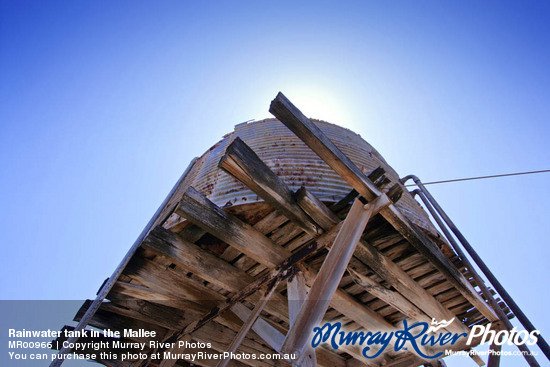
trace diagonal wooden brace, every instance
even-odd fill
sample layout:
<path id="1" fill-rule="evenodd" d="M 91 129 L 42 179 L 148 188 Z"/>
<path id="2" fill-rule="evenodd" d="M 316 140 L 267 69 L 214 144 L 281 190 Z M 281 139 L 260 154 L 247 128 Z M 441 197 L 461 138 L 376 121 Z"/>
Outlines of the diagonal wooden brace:
<path id="1" fill-rule="evenodd" d="M 300 354 L 311 336 L 313 328 L 320 323 L 338 286 L 356 247 L 370 218 L 383 208 L 391 204 L 387 196 L 383 195 L 364 205 L 359 200 L 355 201 L 338 234 L 324 262 L 313 283 L 309 294 L 288 333 L 282 348 L 283 353 L 293 353 Z"/>
<path id="2" fill-rule="evenodd" d="M 267 303 L 269 299 L 276 289 L 278 284 L 279 284 L 280 278 L 273 284 L 269 286 L 271 287 L 265 289 L 264 297 L 258 303 L 255 307 L 249 317 L 243 325 L 228 348 L 227 352 L 230 354 L 234 353 L 240 345 L 243 340 L 250 329 L 254 324 L 260 315 L 261 312 Z M 216 365 L 219 367 L 226 367 L 231 359 L 230 355 Z"/>
<path id="3" fill-rule="evenodd" d="M 287 281 L 288 311 L 289 309 L 289 320 L 290 328 L 294 324 L 299 313 L 301 307 L 307 298 L 308 291 L 304 274 L 299 270 L 294 276 L 290 277 Z M 317 362 L 315 349 L 310 346 L 308 346 L 304 351 L 302 355 L 298 356 L 298 360 L 293 362 L 293 366 L 304 367 L 317 367 Z"/>
<path id="4" fill-rule="evenodd" d="M 270 112 L 292 131 L 336 172 L 343 178 L 362 196 L 368 200 L 374 199 L 382 194 L 373 182 L 369 180 L 359 167 L 352 162 L 328 137 L 280 92 L 270 105 Z M 441 272 L 454 287 L 461 292 L 464 297 L 490 321 L 497 321 L 498 317 L 492 309 L 482 298 L 464 276 L 441 251 L 432 240 L 428 238 L 394 205 L 389 205 L 382 210 L 380 214 Z"/>

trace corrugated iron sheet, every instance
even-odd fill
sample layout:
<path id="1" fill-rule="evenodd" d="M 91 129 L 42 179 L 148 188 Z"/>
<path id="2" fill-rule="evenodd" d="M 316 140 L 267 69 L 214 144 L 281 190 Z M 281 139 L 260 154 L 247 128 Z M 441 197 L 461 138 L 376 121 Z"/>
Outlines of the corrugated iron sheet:
<path id="1" fill-rule="evenodd" d="M 255 151 L 258 156 L 294 191 L 304 186 L 322 200 L 328 202 L 338 201 L 350 191 L 351 187 L 286 127 L 276 119 L 264 120 L 236 125 L 233 132 L 225 135 L 223 139 L 207 151 L 199 160 L 200 167 L 190 184 L 218 205 L 222 207 L 253 203 L 263 200 L 236 180 L 218 168 L 218 164 L 224 153 L 227 146 L 238 136 Z M 348 129 L 321 120 L 312 120 L 352 161 L 367 174 L 381 165 L 386 171 L 386 175 L 393 183 L 398 182 L 399 176 L 385 161 L 377 151 L 357 134 Z M 405 194 L 398 203 L 403 212 L 415 223 L 435 234 L 436 232 L 423 209 L 410 195 Z"/>

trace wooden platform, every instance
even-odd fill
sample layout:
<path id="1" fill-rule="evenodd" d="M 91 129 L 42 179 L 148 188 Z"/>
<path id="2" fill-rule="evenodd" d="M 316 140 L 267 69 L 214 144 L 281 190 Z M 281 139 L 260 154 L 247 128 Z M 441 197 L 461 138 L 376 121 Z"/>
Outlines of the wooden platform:
<path id="1" fill-rule="evenodd" d="M 289 274 L 298 269 L 304 273 L 306 284 L 311 285 L 353 201 L 359 197 L 366 203 L 384 194 L 394 202 L 409 194 L 401 185 L 387 187 L 383 169 L 375 170 L 367 177 L 300 114 L 279 97 L 272 103 L 272 112 L 353 187 L 354 191 L 336 201 L 322 202 L 305 187 L 294 193 L 238 138 L 228 148 L 219 166 L 261 197 L 262 202 L 220 208 L 192 187 L 182 184 L 126 267 L 89 325 L 99 328 L 117 330 L 142 328 L 157 331 L 156 341 L 184 340 L 211 344 L 211 350 L 225 352 L 259 299 L 261 286 L 269 283 L 269 276 L 289 264 Z M 404 319 L 421 321 L 458 319 L 448 329 L 453 332 L 467 332 L 470 326 L 496 321 L 496 315 L 483 298 L 493 296 L 480 294 L 469 272 L 443 238 L 419 229 L 392 203 L 370 220 L 323 319 L 340 321 L 348 330 L 393 330 Z M 251 331 L 247 335 L 237 351 L 252 353 L 274 353 L 290 327 L 286 281 L 281 281 Z M 372 362 L 361 356 L 360 348 L 346 347 L 337 350 L 322 347 L 316 350 L 318 365 L 334 367 L 369 365 L 387 365 L 410 366 L 424 363 L 414 354 L 409 352 L 389 353 Z M 243 359 L 229 365 L 272 366 L 290 365 L 287 361 L 274 360 L 254 361 Z M 99 360 L 108 366 L 131 366 L 131 362 Z M 216 361 L 202 360 L 193 365 L 214 366 Z M 74 320 L 79 321 L 90 302 L 84 304 Z M 127 340 L 149 342 L 152 338 L 132 337 Z M 149 360 L 141 365 L 158 366 L 161 361 Z M 146 347 L 146 353 L 156 353 L 164 349 Z M 175 365 L 188 366 L 190 361 L 180 360 Z M 218 312 L 225 306 L 229 311 Z"/>

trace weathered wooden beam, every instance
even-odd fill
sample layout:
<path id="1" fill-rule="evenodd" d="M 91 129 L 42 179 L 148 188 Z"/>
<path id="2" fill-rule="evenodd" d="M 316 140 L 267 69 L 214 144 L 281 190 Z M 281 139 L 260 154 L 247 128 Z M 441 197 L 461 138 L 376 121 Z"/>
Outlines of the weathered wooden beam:
<path id="1" fill-rule="evenodd" d="M 181 310 L 193 310 L 201 312 L 205 312 L 208 307 L 185 299 L 167 295 L 164 293 L 159 293 L 158 290 L 134 284 L 118 281 L 112 289 L 107 299 L 116 299 L 121 296 L 131 297 L 175 308 Z"/>
<path id="2" fill-rule="evenodd" d="M 290 329 L 296 323 L 296 319 L 303 304 L 307 298 L 308 291 L 304 275 L 300 270 L 296 274 L 287 280 L 287 292 L 289 315 L 289 321 Z M 311 346 L 307 346 L 302 356 L 300 356 L 297 365 L 301 367 L 313 367 L 317 366 L 317 362 L 315 350 Z"/>
<path id="3" fill-rule="evenodd" d="M 190 309 L 183 311 L 170 307 L 149 302 L 143 300 L 131 299 L 124 297 L 127 299 L 114 299 L 109 302 L 104 302 L 99 309 L 101 309 L 117 314 L 157 325 L 170 330 L 179 330 L 201 314 L 199 311 Z"/>
<path id="4" fill-rule="evenodd" d="M 125 272 L 134 280 L 169 299 L 183 299 L 208 308 L 214 307 L 219 302 L 224 300 L 225 298 L 217 292 L 205 286 L 204 283 L 196 279 L 187 277 L 186 274 L 189 270 L 181 267 L 170 268 L 165 266 L 157 261 L 159 257 L 169 258 L 162 254 L 164 250 L 160 252 L 153 252 L 159 255 L 156 260 L 150 260 L 146 258 L 135 259 L 127 268 Z M 224 285 L 223 289 L 231 290 L 228 285 Z M 199 279 L 202 273 L 195 273 Z M 178 242 L 174 241 L 175 246 Z"/>
<path id="5" fill-rule="evenodd" d="M 313 213 L 314 217 L 308 214 L 314 221 L 318 222 L 323 230 L 328 230 L 341 221 L 339 217 L 330 209 L 319 200 L 304 187 L 303 186 L 296 192 L 296 200 L 299 207 L 306 213 Z"/>
<path id="6" fill-rule="evenodd" d="M 335 226 L 328 232 L 318 237 L 316 241 L 313 245 L 319 248 L 325 247 L 331 244 L 337 233 L 340 228 L 340 224 Z M 207 320 L 211 317 L 215 316 L 218 312 L 215 313 L 215 314 L 207 316 L 201 320 L 199 320 L 188 328 L 188 330 L 192 330 L 194 328 L 200 328 L 201 324 Z M 356 307 L 352 307 L 351 310 L 357 314 L 365 315 L 366 309 L 361 305 L 357 304 Z M 361 357 L 360 353 L 358 353 L 353 356 L 359 356 L 360 359 Z M 340 311 L 346 312 L 351 308 L 347 308 L 346 311 L 342 310 Z M 362 309 L 364 312 L 360 313 Z M 373 316 L 370 313 L 369 316 Z M 260 283 L 256 283 L 257 285 Z"/>
<path id="7" fill-rule="evenodd" d="M 365 241 L 361 240 L 356 249 L 354 256 L 362 262 L 352 260 L 349 267 L 351 272 L 357 274 L 366 274 L 365 264 L 367 264 L 373 271 L 397 290 L 406 299 L 429 316 L 441 320 L 449 320 L 455 316 L 442 305 L 397 265 L 380 252 L 373 246 Z M 339 220 L 334 214 L 326 212 L 328 208 L 312 194 L 303 189 L 298 198 L 298 202 L 315 221 L 337 224 Z M 405 303 L 394 297 L 390 298 L 388 293 L 385 301 L 399 310 L 402 309 L 413 313 L 410 315 L 417 315 Z M 450 328 L 457 332 L 468 332 L 468 329 L 459 322 L 451 324 Z"/>
<path id="8" fill-rule="evenodd" d="M 339 150 L 329 138 L 297 108 L 280 92 L 271 103 L 269 111 L 281 122 L 287 126 L 290 130 L 316 153 L 332 168 L 341 176 L 350 183 L 353 188 L 369 201 L 383 194 L 344 153 Z"/>
<path id="9" fill-rule="evenodd" d="M 381 278 L 385 280 L 406 298 L 423 311 L 429 316 L 438 320 L 450 320 L 455 316 L 425 290 L 397 265 L 375 249 L 366 242 L 362 242 L 356 253 L 357 258 L 374 270 Z M 460 332 L 468 332 L 467 328 L 457 321 L 449 326 L 453 331 Z M 361 272 L 363 265 L 356 263 L 351 266 L 353 270 L 355 266 L 356 271 Z"/>
<path id="10" fill-rule="evenodd" d="M 334 231 L 335 224 L 340 223 L 337 227 L 343 223 L 332 211 L 319 201 L 304 188 L 301 188 L 296 195 L 296 203 L 293 196 L 284 194 L 289 190 L 284 182 L 280 182 L 269 190 L 259 190 L 255 192 L 265 200 L 273 202 L 280 211 L 286 212 L 295 210 L 296 204 L 308 214 L 305 217 L 313 219 L 317 223 L 325 230 L 332 228 L 330 231 Z M 360 324 L 368 329 L 389 329 L 393 327 L 382 319 L 378 314 L 359 304 L 350 296 L 342 291 L 336 290 L 334 297 L 333 307 L 353 319 L 358 320 Z M 233 158 L 233 164 L 241 169 L 235 177 L 245 183 L 252 181 L 260 181 L 263 179 L 258 176 L 257 170 L 250 170 L 244 171 L 241 167 L 263 167 L 262 172 L 270 172 L 269 168 L 254 154 L 249 154 Z M 369 176 L 376 180 L 381 179 L 384 173 L 383 169 L 376 169 Z M 349 354 L 357 358 L 357 354 L 350 350 Z M 309 273 L 310 280 L 314 278 L 315 274 Z M 360 359 L 364 360 L 359 352 L 358 354 Z M 257 190 L 258 185 L 251 185 Z M 294 217 L 293 221 L 299 220 Z M 279 193 L 274 194 L 275 191 L 279 191 Z M 320 214 L 315 212 L 320 210 Z M 241 146 L 245 143 L 239 143 Z"/>
<path id="11" fill-rule="evenodd" d="M 191 186 L 184 194 L 180 203 L 174 211 L 179 215 L 187 219 L 210 233 L 225 242 L 262 264 L 272 268 L 277 266 L 291 255 L 288 251 L 275 244 L 251 226 L 232 215 L 224 211 L 193 188 Z"/>
<path id="12" fill-rule="evenodd" d="M 307 257 L 332 243 L 343 223 L 335 226 L 329 231 L 318 237 L 316 241 L 301 249 L 283 262 L 280 267 L 274 269 L 269 273 L 253 282 L 246 287 L 229 298 L 226 302 L 205 315 L 200 319 L 190 324 L 172 339 L 177 340 L 184 335 L 195 332 L 212 320 L 224 312 L 237 302 L 249 296 L 262 286 L 262 285 L 272 281 L 286 271 Z M 344 310 L 350 310 L 359 314 L 367 319 L 377 313 L 360 313 L 360 309 L 367 311 L 364 307 L 356 302 L 354 302 L 351 308 L 347 303 Z M 356 358 L 362 358 L 360 351 L 355 351 L 356 348 L 345 348 L 348 353 Z M 271 310 L 270 313 L 275 313 Z M 337 302 L 341 305 L 343 303 Z"/>
<path id="13" fill-rule="evenodd" d="M 245 337 L 260 315 L 265 306 L 269 299 L 276 289 L 279 283 L 280 279 L 275 282 L 276 283 L 271 284 L 266 288 L 263 296 L 260 302 L 258 302 L 249 316 L 227 349 L 227 352 L 231 354 L 235 352 Z M 217 367 L 226 367 L 230 361 L 230 357 L 228 357 L 218 363 Z"/>
<path id="14" fill-rule="evenodd" d="M 490 348 L 490 353 L 488 358 L 487 367 L 499 367 L 500 365 L 500 354 L 502 347 L 502 345 L 494 344 L 492 344 Z"/>
<path id="15" fill-rule="evenodd" d="M 421 321 L 430 324 L 431 320 L 419 308 L 399 293 L 386 288 L 374 281 L 363 272 L 359 272 L 357 268 L 353 269 L 348 267 L 348 271 L 352 276 L 355 282 L 361 286 L 365 290 L 369 293 L 385 302 L 398 310 L 408 318 L 415 321 Z"/>
<path id="16" fill-rule="evenodd" d="M 164 256 L 168 256 L 171 260 L 179 266 L 216 285 L 232 292 L 239 292 L 246 288 L 255 281 L 250 275 L 228 263 L 222 259 L 202 249 L 196 245 L 185 241 L 175 234 L 161 227 L 156 227 L 143 242 L 143 246 L 155 251 Z M 286 315 L 279 308 L 272 304 L 269 304 L 267 310 L 271 313 L 282 319 L 286 319 Z M 285 302 L 284 298 L 279 294 L 274 294 L 273 299 L 281 303 Z M 251 296 L 255 291 L 247 295 Z M 258 299 L 256 295 L 254 299 Z"/>
<path id="17" fill-rule="evenodd" d="M 293 193 L 281 179 L 257 156 L 255 152 L 238 137 L 227 147 L 224 155 L 219 163 L 219 167 L 243 183 L 249 188 L 260 196 L 267 202 L 275 208 L 279 210 L 287 217 L 300 225 L 305 232 L 314 235 L 320 234 L 321 231 L 318 225 L 309 218 L 293 200 Z M 289 203 L 289 205 L 280 205 L 280 202 Z"/>
<path id="18" fill-rule="evenodd" d="M 240 290 L 250 283 L 246 277 L 231 277 L 234 273 L 246 274 L 217 256 L 202 249 L 198 246 L 182 239 L 177 235 L 161 227 L 156 227 L 144 241 L 142 245 L 143 246 L 168 257 L 177 265 L 188 271 L 195 273 L 200 274 L 200 277 L 220 287 L 228 287 L 232 289 Z"/>
<path id="19" fill-rule="evenodd" d="M 217 360 L 208 357 L 214 354 L 218 354 L 220 352 L 211 348 L 197 348 L 186 348 L 183 352 L 183 357 L 187 356 L 187 359 L 176 360 L 174 365 L 180 367 L 198 366 L 207 367 L 216 367 Z M 249 365 L 237 360 L 232 360 L 229 365 L 231 367 L 244 367 Z M 200 341 L 199 340 L 190 338 L 192 343 Z M 203 357 L 200 356 L 199 352 L 203 354 Z M 192 356 L 196 357 L 193 359 L 190 357 Z M 170 361 L 169 359 L 164 361 Z"/>
<path id="20" fill-rule="evenodd" d="M 270 105 L 270 112 L 292 131 L 321 158 L 367 200 L 372 200 L 379 196 L 384 195 L 348 157 L 313 123 L 306 117 L 280 92 Z M 477 308 L 491 321 L 496 321 L 498 318 L 494 312 L 484 301 L 471 285 L 443 254 L 436 245 L 417 229 L 413 223 L 401 213 L 395 205 L 391 205 L 381 211 L 382 216 L 398 231 L 439 270 L 444 273 L 447 279 Z"/>
<path id="21" fill-rule="evenodd" d="M 182 337 L 200 329 L 211 321 L 231 308 L 235 303 L 239 302 L 253 294 L 266 284 L 273 283 L 285 279 L 292 274 L 296 265 L 315 252 L 319 249 L 316 243 L 312 243 L 298 251 L 292 255 L 279 266 L 263 276 L 259 278 L 227 299 L 224 303 L 220 305 L 188 325 L 178 333 L 169 338 L 170 341 L 177 341 Z"/>
<path id="22" fill-rule="evenodd" d="M 289 320 L 289 325 L 293 325 L 300 310 L 307 297 L 308 291 L 304 275 L 301 271 L 297 271 L 295 275 L 287 279 L 287 296 L 288 300 Z"/>
<path id="23" fill-rule="evenodd" d="M 415 305 L 408 305 L 404 302 L 398 303 L 388 303 L 399 309 L 407 309 L 409 313 L 404 313 L 410 317 L 423 313 L 418 313 L 418 307 L 424 310 L 429 309 L 428 315 L 438 319 L 450 319 L 454 316 L 440 304 L 401 269 L 374 248 L 367 243 L 361 241 L 356 250 L 356 255 L 366 263 L 373 266 L 381 276 L 397 289 L 413 299 Z M 341 221 L 329 208 L 306 189 L 302 187 L 296 194 L 296 198 L 283 194 L 290 190 L 285 184 L 280 182 L 270 190 L 257 191 L 256 193 L 264 199 L 276 202 L 279 210 L 287 212 L 295 209 L 296 204 L 306 213 L 306 217 L 310 218 L 324 230 L 332 228 Z M 256 155 L 252 154 L 233 157 L 232 164 L 241 168 L 240 173 L 234 177 L 246 183 L 263 179 L 257 175 L 258 170 L 246 170 L 242 167 L 264 167 L 261 172 L 267 175 L 274 175 Z M 381 168 L 373 171 L 369 177 L 376 181 L 380 179 L 384 173 Z M 364 265 L 352 260 L 351 266 L 355 266 L 356 273 L 364 272 Z M 458 331 L 464 332 L 468 330 L 457 322 L 457 326 L 452 326 Z M 398 298 L 393 296 L 390 300 L 387 296 L 386 301 L 398 302 Z M 245 145 L 241 141 L 238 146 Z M 253 189 L 259 185 L 252 185 Z M 276 191 L 280 193 L 274 195 Z M 299 220 L 294 217 L 294 221 Z"/>
<path id="24" fill-rule="evenodd" d="M 355 320 L 356 324 L 368 330 L 380 330 L 395 331 L 394 327 L 382 318 L 379 314 L 360 303 L 350 295 L 341 289 L 336 289 L 329 305 L 338 312 L 351 320 Z M 373 362 L 364 358 L 360 346 L 343 345 L 339 348 L 344 351 L 365 365 L 374 366 L 378 364 L 379 360 Z M 316 278 L 317 273 L 305 266 L 302 266 L 303 272 L 307 284 L 312 286 Z M 391 359 L 390 355 L 396 355 L 390 351 L 388 355 L 383 358 L 384 363 Z M 373 347 L 373 351 L 378 347 Z"/>
<path id="25" fill-rule="evenodd" d="M 221 353 L 225 352 L 238 333 L 215 322 L 212 322 L 197 330 L 191 334 L 192 339 L 211 344 L 211 348 Z M 262 345 L 261 341 L 256 341 L 246 337 L 241 344 L 238 350 L 247 353 L 259 355 L 260 354 L 269 354 L 274 352 L 269 347 Z M 247 365 L 255 367 L 282 366 L 288 366 L 287 362 L 283 360 L 267 359 L 262 360 L 258 359 L 245 359 L 239 359 L 239 361 Z"/>
<path id="26" fill-rule="evenodd" d="M 192 340 L 190 335 L 185 335 L 180 341 L 182 342 L 181 344 L 178 342 L 175 348 L 171 349 L 170 353 L 174 355 L 180 355 L 185 353 L 186 347 L 187 342 L 191 342 L 191 340 Z M 177 358 L 163 358 L 160 363 L 158 367 L 172 367 L 176 364 L 179 359 Z"/>
<path id="27" fill-rule="evenodd" d="M 310 330 L 321 322 L 323 316 L 326 311 L 357 245 L 369 219 L 379 210 L 390 203 L 386 197 L 381 197 L 366 205 L 357 200 L 353 205 L 338 235 L 313 283 L 308 297 L 302 306 L 295 322 L 290 329 L 283 346 L 283 352 L 300 354 L 310 337 Z"/>
<path id="28" fill-rule="evenodd" d="M 284 334 L 283 334 L 268 322 L 263 319 L 264 318 L 259 317 L 253 325 L 252 330 L 259 336 L 273 349 L 277 352 L 280 352 L 282 344 L 284 341 Z M 231 311 L 240 318 L 243 322 L 247 320 L 253 312 L 241 303 L 236 303 L 231 307 Z"/>
<path id="29" fill-rule="evenodd" d="M 167 329 L 152 323 L 134 319 L 126 316 L 116 315 L 109 311 L 104 309 L 102 304 L 90 321 L 89 325 L 102 329 L 108 329 L 120 331 L 122 333 L 124 329 L 128 329 L 152 331 L 156 332 L 156 338 L 163 339 L 169 332 Z M 83 316 L 92 303 L 92 300 L 86 300 L 73 319 L 73 320 L 79 322 Z M 148 342 L 154 338 L 142 336 L 130 336 L 127 338 L 140 342 Z"/>
<path id="30" fill-rule="evenodd" d="M 72 353 L 83 355 L 90 354 L 95 354 L 97 358 L 94 361 L 103 365 L 111 367 L 130 367 L 135 361 L 103 360 L 99 358 L 101 352 L 118 354 L 118 355 L 126 353 L 138 353 L 142 350 L 139 348 L 117 348 L 115 349 L 111 347 L 113 341 L 129 342 L 130 340 L 110 337 L 106 337 L 103 333 L 98 333 L 98 336 L 90 337 L 79 337 L 78 341 L 81 347 L 85 347 L 78 350 L 74 348 L 69 351 Z M 53 340 L 51 349 L 56 350 L 60 350 L 61 348 L 68 339 L 65 335 L 65 330 L 69 332 L 74 332 L 75 327 L 66 325 L 61 330 L 62 332 L 60 336 Z M 97 343 L 100 342 L 108 343 L 101 346 L 94 348 L 92 343 Z"/>
<path id="31" fill-rule="evenodd" d="M 262 318 L 259 317 L 251 328 L 257 334 L 277 352 L 280 352 L 285 338 L 284 334 Z M 319 365 L 326 367 L 345 367 L 345 360 L 337 354 L 323 348 L 317 348 L 317 353 L 319 356 Z M 245 321 L 250 315 L 252 311 L 241 303 L 236 303 L 231 309 L 241 320 Z"/>
<path id="32" fill-rule="evenodd" d="M 479 355 L 472 353 L 468 356 L 480 367 L 485 366 L 485 362 L 481 358 Z"/>

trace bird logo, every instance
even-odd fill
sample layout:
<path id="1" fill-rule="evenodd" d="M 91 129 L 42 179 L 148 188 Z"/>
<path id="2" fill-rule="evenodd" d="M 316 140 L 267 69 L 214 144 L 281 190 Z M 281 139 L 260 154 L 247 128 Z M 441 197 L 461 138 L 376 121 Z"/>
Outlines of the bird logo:
<path id="1" fill-rule="evenodd" d="M 433 318 L 432 319 L 431 325 L 428 329 L 427 332 L 435 332 L 442 328 L 445 328 L 451 324 L 455 319 L 454 316 L 452 319 L 448 321 L 444 320 L 438 321 Z"/>

